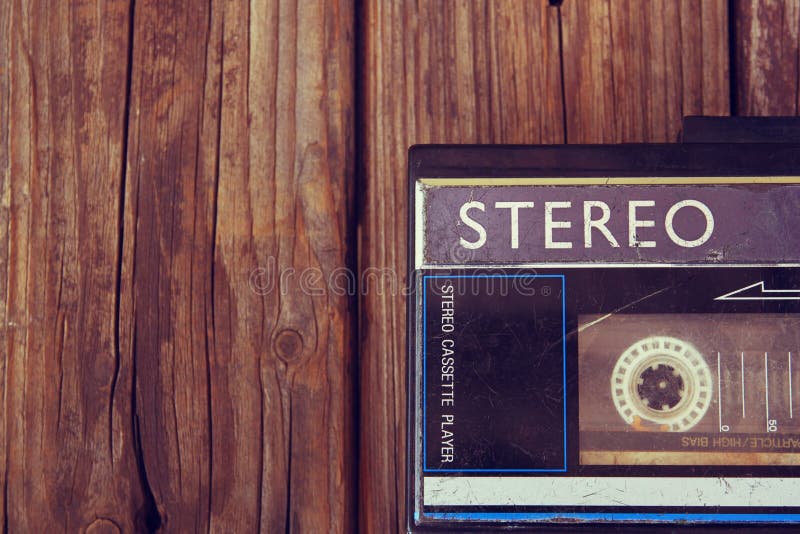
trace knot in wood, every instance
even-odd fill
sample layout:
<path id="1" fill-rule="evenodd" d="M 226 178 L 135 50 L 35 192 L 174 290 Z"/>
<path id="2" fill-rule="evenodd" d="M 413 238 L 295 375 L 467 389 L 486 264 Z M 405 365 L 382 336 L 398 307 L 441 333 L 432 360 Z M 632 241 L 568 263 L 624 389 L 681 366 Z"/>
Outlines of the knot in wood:
<path id="1" fill-rule="evenodd" d="M 118 524 L 110 519 L 106 518 L 96 518 L 86 527 L 85 532 L 88 534 L 101 534 L 99 533 L 118 534 L 122 532 L 122 531 Z"/>
<path id="2" fill-rule="evenodd" d="M 286 328 L 278 332 L 274 341 L 274 349 L 278 356 L 284 361 L 289 362 L 296 359 L 302 354 L 303 344 L 302 336 L 295 330 L 290 328 Z"/>

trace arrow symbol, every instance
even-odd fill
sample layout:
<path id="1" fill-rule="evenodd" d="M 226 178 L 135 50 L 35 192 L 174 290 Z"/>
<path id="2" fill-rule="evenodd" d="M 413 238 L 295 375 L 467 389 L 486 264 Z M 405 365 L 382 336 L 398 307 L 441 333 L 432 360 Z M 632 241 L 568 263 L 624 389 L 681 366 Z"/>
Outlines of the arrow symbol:
<path id="1" fill-rule="evenodd" d="M 761 281 L 720 296 L 713 300 L 758 300 L 762 301 L 771 300 L 800 300 L 800 290 L 787 290 L 773 289 L 769 290 L 764 288 L 764 282 Z"/>

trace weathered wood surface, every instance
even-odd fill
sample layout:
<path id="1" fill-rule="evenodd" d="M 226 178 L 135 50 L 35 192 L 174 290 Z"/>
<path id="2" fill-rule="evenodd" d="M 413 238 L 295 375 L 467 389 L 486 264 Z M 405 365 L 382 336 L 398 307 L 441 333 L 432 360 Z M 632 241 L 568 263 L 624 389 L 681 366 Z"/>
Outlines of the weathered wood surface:
<path id="1" fill-rule="evenodd" d="M 137 469 L 132 419 L 133 362 L 129 351 L 120 350 L 117 317 L 120 303 L 121 197 L 124 180 L 127 61 L 129 44 L 130 9 L 127 1 L 109 1 L 95 5 L 16 0 L 0 4 L 0 239 L 0 343 L 3 351 L 0 361 L 1 400 L 0 451 L 3 491 L 2 522 L 9 532 L 80 531 L 129 531 L 142 524 L 146 501 Z"/>
<path id="2" fill-rule="evenodd" d="M 410 1 L 362 2 L 91 0 L 78 2 L 0 1 L 0 485 L 0 520 L 8 531 L 202 531 L 391 532 L 405 529 L 405 392 L 406 150 L 413 143 L 524 143 L 674 141 L 685 114 L 745 114 L 795 114 L 798 106 L 798 3 L 791 1 L 724 0 L 592 1 Z M 359 280 L 360 318 L 352 290 Z"/>
<path id="3" fill-rule="evenodd" d="M 191 531 L 351 531 L 355 529 L 354 296 L 327 290 L 327 278 L 354 263 L 353 4 L 346 2 L 213 2 L 105 1 L 53 4 L 17 0 L 0 4 L 0 196 L 2 391 L 2 519 L 10 531 L 101 529 Z M 278 270 L 291 268 L 295 276 L 278 279 Z"/>
<path id="4" fill-rule="evenodd" d="M 144 470 L 164 527 L 171 531 L 298 532 L 351 531 L 354 527 L 354 313 L 353 296 L 328 291 L 324 283 L 338 270 L 351 266 L 353 234 L 353 6 L 347 2 L 212 2 L 205 4 L 154 1 L 136 2 L 126 195 L 124 264 L 130 268 L 122 282 L 131 291 L 123 306 L 136 375 L 136 407 Z"/>
<path id="5" fill-rule="evenodd" d="M 749 116 L 762 116 L 797 115 L 800 98 L 800 65 L 798 58 L 800 43 L 798 39 L 800 32 L 800 3 L 795 0 L 733 0 L 733 8 L 735 39 L 735 106 L 737 114 Z"/>
<path id="6" fill-rule="evenodd" d="M 567 1 L 561 6 L 567 142 L 573 143 L 674 142 L 679 135 L 682 117 L 686 115 L 729 115 L 730 89 L 728 58 L 728 3 L 723 0 L 687 1 L 659 0 Z"/>

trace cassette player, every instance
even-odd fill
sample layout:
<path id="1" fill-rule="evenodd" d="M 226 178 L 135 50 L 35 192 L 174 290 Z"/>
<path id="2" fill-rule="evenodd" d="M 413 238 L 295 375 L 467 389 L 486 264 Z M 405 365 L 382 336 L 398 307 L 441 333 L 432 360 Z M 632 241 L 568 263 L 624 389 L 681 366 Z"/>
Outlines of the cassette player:
<path id="1" fill-rule="evenodd" d="M 590 146 L 419 146 L 410 148 L 409 276 L 414 288 L 409 300 L 409 530 L 428 531 L 497 527 L 666 524 L 793 525 L 800 519 L 800 144 L 698 144 Z"/>

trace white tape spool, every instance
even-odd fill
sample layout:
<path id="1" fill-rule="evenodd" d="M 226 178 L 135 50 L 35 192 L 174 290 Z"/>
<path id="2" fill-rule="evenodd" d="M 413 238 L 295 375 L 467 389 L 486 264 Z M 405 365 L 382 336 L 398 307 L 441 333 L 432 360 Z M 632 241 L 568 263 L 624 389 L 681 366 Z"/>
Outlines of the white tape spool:
<path id="1" fill-rule="evenodd" d="M 698 350 L 690 343 L 676 338 L 664 336 L 653 336 L 639 340 L 624 351 L 617 361 L 611 377 L 612 398 L 621 417 L 629 424 L 635 424 L 637 416 L 642 421 L 650 422 L 659 426 L 658 430 L 682 432 L 690 429 L 701 420 L 709 408 L 713 395 L 713 381 L 709 367 Z"/>

